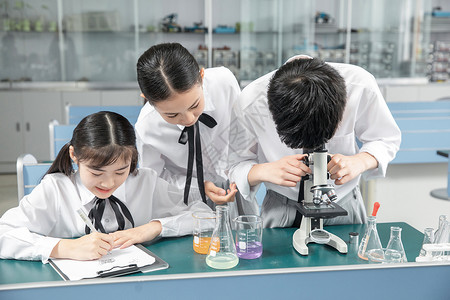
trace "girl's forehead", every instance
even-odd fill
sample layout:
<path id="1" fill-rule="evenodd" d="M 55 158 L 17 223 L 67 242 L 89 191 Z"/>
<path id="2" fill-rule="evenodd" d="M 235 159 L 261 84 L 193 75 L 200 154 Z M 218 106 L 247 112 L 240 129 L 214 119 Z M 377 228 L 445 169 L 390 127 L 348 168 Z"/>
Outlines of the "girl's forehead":
<path id="1" fill-rule="evenodd" d="M 184 93 L 173 93 L 168 99 L 161 101 L 155 102 L 154 106 L 159 112 L 164 113 L 181 113 L 186 110 L 190 108 L 203 98 L 203 91 L 200 85 L 196 85 Z"/>
<path id="2" fill-rule="evenodd" d="M 115 160 L 111 162 L 108 164 L 99 164 L 99 162 L 94 160 L 93 159 L 84 161 L 80 161 L 80 164 L 83 164 L 88 167 L 92 169 L 101 170 L 107 170 L 111 169 L 114 170 L 124 168 L 128 166 L 130 166 L 131 161 L 131 157 L 125 157 L 122 155 Z"/>

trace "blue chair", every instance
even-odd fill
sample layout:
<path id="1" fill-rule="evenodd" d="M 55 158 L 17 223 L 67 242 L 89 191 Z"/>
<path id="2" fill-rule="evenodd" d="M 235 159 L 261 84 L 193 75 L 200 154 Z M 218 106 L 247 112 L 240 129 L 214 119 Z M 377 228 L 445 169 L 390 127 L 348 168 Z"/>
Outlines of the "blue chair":
<path id="1" fill-rule="evenodd" d="M 19 202 L 25 196 L 31 193 L 32 190 L 39 184 L 41 180 L 52 164 L 52 162 L 38 162 L 36 158 L 31 154 L 24 154 L 18 157 L 16 165 L 17 175 L 18 197 Z M 78 165 L 73 164 L 74 171 L 78 169 Z"/>
<path id="2" fill-rule="evenodd" d="M 29 154 L 24 154 L 19 157 L 16 164 L 17 172 L 18 199 L 20 201 L 24 196 L 29 194 L 33 190 L 36 185 L 38 185 L 44 175 L 50 167 L 52 163 L 39 163 L 33 155 Z"/>
<path id="3" fill-rule="evenodd" d="M 54 160 L 62 147 L 72 139 L 73 131 L 76 125 L 60 125 L 58 121 L 54 120 L 49 123 L 50 150 L 50 160 Z"/>
<path id="4" fill-rule="evenodd" d="M 123 106 L 73 106 L 69 103 L 66 107 L 66 119 L 69 125 L 71 124 L 76 125 L 85 117 L 93 113 L 101 111 L 110 111 L 118 113 L 122 115 L 128 119 L 131 124 L 135 124 L 139 115 L 142 106 L 137 105 Z"/>

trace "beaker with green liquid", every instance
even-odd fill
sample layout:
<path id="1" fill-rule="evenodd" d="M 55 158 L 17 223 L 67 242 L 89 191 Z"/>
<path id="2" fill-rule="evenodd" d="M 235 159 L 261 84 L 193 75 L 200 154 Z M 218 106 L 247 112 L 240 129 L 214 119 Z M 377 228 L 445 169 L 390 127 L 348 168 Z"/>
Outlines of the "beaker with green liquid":
<path id="1" fill-rule="evenodd" d="M 235 267 L 238 263 L 239 259 L 236 253 L 236 250 L 229 221 L 228 212 L 228 205 L 218 205 L 216 208 L 216 223 L 211 238 L 211 242 L 206 260 L 207 265 L 216 269 L 227 269 Z"/>

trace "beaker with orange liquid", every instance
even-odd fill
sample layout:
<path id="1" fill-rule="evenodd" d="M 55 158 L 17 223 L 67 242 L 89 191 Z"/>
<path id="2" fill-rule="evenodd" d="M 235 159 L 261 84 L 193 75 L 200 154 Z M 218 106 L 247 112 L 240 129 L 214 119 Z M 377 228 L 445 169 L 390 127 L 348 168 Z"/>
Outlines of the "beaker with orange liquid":
<path id="1" fill-rule="evenodd" d="M 211 238 L 215 224 L 216 214 L 212 211 L 210 212 L 201 211 L 192 213 L 194 219 L 193 240 L 193 249 L 196 253 L 203 254 L 208 254 L 209 247 L 211 242 Z"/>

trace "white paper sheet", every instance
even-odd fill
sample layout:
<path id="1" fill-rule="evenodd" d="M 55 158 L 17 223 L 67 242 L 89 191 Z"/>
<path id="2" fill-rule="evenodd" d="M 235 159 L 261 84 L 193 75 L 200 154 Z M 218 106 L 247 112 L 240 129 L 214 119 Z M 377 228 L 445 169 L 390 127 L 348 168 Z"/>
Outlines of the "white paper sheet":
<path id="1" fill-rule="evenodd" d="M 156 259 L 152 256 L 133 245 L 124 249 L 114 249 L 108 254 L 97 260 L 86 261 L 82 261 L 66 259 L 52 259 L 53 263 L 71 280 L 77 280 L 89 278 L 94 278 L 99 276 L 98 271 L 119 270 L 129 266 L 135 264 L 139 267 L 147 266 L 153 264 Z"/>

